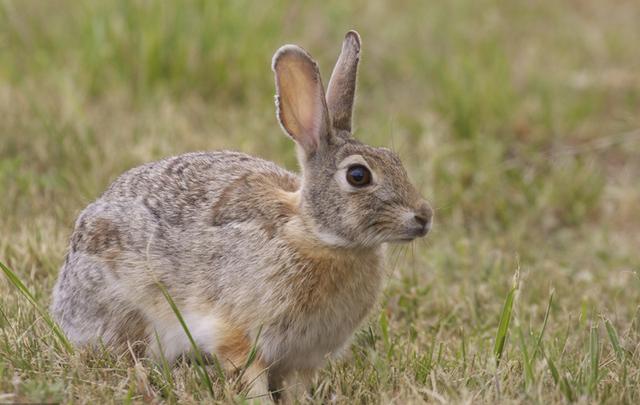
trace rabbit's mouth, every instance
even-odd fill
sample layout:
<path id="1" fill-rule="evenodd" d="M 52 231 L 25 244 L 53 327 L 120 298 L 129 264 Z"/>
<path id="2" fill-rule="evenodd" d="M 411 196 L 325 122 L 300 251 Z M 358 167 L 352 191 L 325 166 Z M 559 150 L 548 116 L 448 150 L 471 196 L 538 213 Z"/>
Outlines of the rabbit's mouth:
<path id="1" fill-rule="evenodd" d="M 397 238 L 396 238 L 391 242 L 402 243 L 408 243 L 418 238 L 424 237 L 430 232 L 431 228 L 431 221 L 425 223 L 421 223 L 417 226 L 413 226 L 409 228 L 401 235 Z"/>
<path id="2" fill-rule="evenodd" d="M 429 229 L 421 229 L 419 230 L 411 231 L 407 234 L 394 239 L 390 240 L 390 242 L 395 243 L 409 243 L 419 238 L 426 236 L 429 231 Z"/>
<path id="3" fill-rule="evenodd" d="M 387 243 L 400 244 L 408 244 L 412 242 L 418 238 L 416 237 L 401 237 L 403 238 L 399 238 L 387 241 Z"/>

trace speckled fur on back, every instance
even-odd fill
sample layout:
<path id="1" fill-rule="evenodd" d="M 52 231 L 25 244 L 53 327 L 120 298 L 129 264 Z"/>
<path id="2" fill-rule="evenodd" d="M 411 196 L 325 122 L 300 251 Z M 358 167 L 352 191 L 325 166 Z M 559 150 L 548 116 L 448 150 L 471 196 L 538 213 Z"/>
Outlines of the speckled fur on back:
<path id="1" fill-rule="evenodd" d="M 411 184 L 398 157 L 389 150 L 364 145 L 351 136 L 351 119 L 360 49 L 360 37 L 353 30 L 347 34 L 325 96 L 317 65 L 302 48 L 287 44 L 274 55 L 278 118 L 285 132 L 295 140 L 302 172 L 300 176 L 262 159 L 231 151 L 191 153 L 133 168 L 119 177 L 99 199 L 90 205 L 79 215 L 54 293 L 52 312 L 70 339 L 79 345 L 105 344 L 121 351 L 128 343 L 153 358 L 162 354 L 170 361 L 190 350 L 190 343 L 158 286 L 164 285 L 180 309 L 198 346 L 205 352 L 217 356 L 229 370 L 243 365 L 259 330 L 258 358 L 244 374 L 253 395 L 282 389 L 293 376 L 309 376 L 329 357 L 340 353 L 359 324 L 375 304 L 382 285 L 383 245 L 426 235 L 431 225 L 431 209 Z"/>

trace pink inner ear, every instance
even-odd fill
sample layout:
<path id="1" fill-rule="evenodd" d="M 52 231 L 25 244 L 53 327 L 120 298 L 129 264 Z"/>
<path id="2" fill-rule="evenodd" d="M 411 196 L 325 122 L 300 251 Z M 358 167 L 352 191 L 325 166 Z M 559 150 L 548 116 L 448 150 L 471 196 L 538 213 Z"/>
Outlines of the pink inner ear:
<path id="1" fill-rule="evenodd" d="M 317 149 L 320 137 L 327 128 L 327 115 L 322 84 L 315 63 L 302 51 L 293 50 L 279 56 L 274 67 L 279 97 L 278 115 L 282 125 L 288 134 L 309 153 Z"/>

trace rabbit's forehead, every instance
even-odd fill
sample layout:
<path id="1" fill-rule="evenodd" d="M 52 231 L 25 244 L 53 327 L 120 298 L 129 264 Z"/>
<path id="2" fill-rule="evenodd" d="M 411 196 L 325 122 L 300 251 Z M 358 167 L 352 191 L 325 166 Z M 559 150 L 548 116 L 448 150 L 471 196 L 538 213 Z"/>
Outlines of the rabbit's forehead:
<path id="1" fill-rule="evenodd" d="M 373 170 L 379 171 L 384 173 L 400 175 L 402 177 L 406 176 L 406 172 L 402 163 L 398 155 L 389 149 L 385 148 L 377 148 L 361 144 L 357 145 L 345 145 L 342 149 L 336 156 L 336 163 L 337 167 L 341 167 L 346 164 L 357 163 L 364 163 Z"/>

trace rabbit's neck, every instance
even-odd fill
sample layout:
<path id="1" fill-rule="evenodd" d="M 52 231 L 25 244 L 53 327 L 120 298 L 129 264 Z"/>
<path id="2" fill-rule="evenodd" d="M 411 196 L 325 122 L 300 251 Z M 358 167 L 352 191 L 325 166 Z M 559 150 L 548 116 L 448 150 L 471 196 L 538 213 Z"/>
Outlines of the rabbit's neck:
<path id="1" fill-rule="evenodd" d="M 363 246 L 354 243 L 333 232 L 323 229 L 316 224 L 314 220 L 303 212 L 303 207 L 298 204 L 298 215 L 286 223 L 284 231 L 286 237 L 292 244 L 315 251 L 324 250 L 339 252 L 338 254 L 344 254 L 350 251 L 360 254 L 361 252 L 370 253 L 383 250 L 381 245 Z M 297 198 L 300 198 L 300 192 L 290 194 L 295 194 Z"/>

